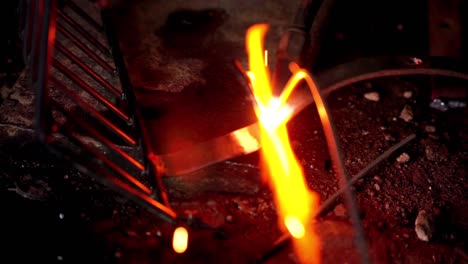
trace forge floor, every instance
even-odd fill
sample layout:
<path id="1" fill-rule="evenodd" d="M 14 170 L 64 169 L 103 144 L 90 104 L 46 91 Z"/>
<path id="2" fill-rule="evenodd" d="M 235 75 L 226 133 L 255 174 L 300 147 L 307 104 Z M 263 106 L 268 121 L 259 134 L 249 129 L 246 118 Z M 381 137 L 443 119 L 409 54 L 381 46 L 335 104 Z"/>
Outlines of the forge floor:
<path id="1" fill-rule="evenodd" d="M 17 85 L 17 90 L 2 89 L 0 136 L 0 203 L 2 250 L 5 263 L 19 263 L 31 261 L 89 263 L 251 263 L 268 250 L 281 233 L 277 226 L 276 213 L 269 188 L 261 181 L 258 152 L 214 165 L 192 174 L 164 179 L 172 205 L 177 212 L 194 215 L 223 231 L 192 229 L 188 252 L 176 255 L 171 249 L 170 228 L 156 217 L 87 176 L 79 173 L 57 159 L 32 140 L 31 118 L 34 94 L 24 85 Z M 356 184 L 354 188 L 371 259 L 376 263 L 468 263 L 466 238 L 468 234 L 468 184 L 466 174 L 468 142 L 467 109 L 440 112 L 429 108 L 426 93 L 431 81 L 420 77 L 392 77 L 357 84 L 332 93 L 328 99 L 342 146 L 348 172 L 353 176 L 386 150 L 410 134 L 417 134 L 416 139 L 389 158 Z M 232 64 L 233 58 L 245 63 L 244 38 L 245 30 L 253 23 L 268 22 L 272 27 L 265 46 L 273 50 L 294 11 L 294 5 L 278 0 L 270 1 L 263 10 L 256 6 L 264 1 L 174 1 L 162 4 L 157 1 L 143 1 L 123 2 L 116 15 L 122 22 L 119 27 L 123 50 L 146 124 L 154 133 L 153 144 L 163 152 L 172 151 L 243 126 L 252 121 L 252 109 Z M 337 178 L 332 169 L 324 135 L 316 110 L 312 104 L 290 121 L 289 130 L 293 148 L 305 172 L 309 188 L 319 194 L 322 202 L 338 190 Z M 321 242 L 323 263 L 360 263 L 353 239 L 354 232 L 344 205 L 340 203 L 316 223 Z M 421 241 L 415 231 L 415 220 L 422 210 L 432 224 L 430 242 Z M 265 263 L 298 263 L 292 247 L 286 247 Z M 360 56 L 354 48 L 348 55 L 329 55 L 334 60 L 340 57 Z M 338 48 L 347 43 L 329 44 Z M 353 31 L 345 28 L 345 38 Z"/>

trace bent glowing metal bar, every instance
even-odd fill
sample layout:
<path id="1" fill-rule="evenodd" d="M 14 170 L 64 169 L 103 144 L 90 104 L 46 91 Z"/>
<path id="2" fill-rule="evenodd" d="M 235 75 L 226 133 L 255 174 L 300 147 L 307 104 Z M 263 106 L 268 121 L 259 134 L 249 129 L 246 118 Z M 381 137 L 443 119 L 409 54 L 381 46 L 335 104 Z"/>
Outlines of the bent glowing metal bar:
<path id="1" fill-rule="evenodd" d="M 286 86 L 282 94 L 277 98 L 273 96 L 269 73 L 265 65 L 263 54 L 263 40 L 268 27 L 265 23 L 252 26 L 248 31 L 246 41 L 249 60 L 249 72 L 250 86 L 256 102 L 255 110 L 260 126 L 260 140 L 263 158 L 267 169 L 265 175 L 274 195 L 275 202 L 277 207 L 279 224 L 281 229 L 287 229 L 294 239 L 295 250 L 302 263 L 318 263 L 320 259 L 319 240 L 314 230 L 313 217 L 319 203 L 317 194 L 310 191 L 307 186 L 302 169 L 294 154 L 290 144 L 286 124 L 293 113 L 286 103 L 289 96 L 298 83 L 304 76 L 305 72 L 299 72 L 293 76 Z"/>

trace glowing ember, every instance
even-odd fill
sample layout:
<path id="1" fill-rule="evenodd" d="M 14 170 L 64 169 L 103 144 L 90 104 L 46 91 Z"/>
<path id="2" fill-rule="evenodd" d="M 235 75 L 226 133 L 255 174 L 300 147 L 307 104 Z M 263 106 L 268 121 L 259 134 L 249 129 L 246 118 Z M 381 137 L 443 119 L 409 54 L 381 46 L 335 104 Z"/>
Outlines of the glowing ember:
<path id="1" fill-rule="evenodd" d="M 182 227 L 179 227 L 175 229 L 173 236 L 173 248 L 176 253 L 182 253 L 186 251 L 188 244 L 188 232 L 186 228 Z"/>
<path id="2" fill-rule="evenodd" d="M 305 233 L 305 229 L 301 222 L 294 216 L 286 216 L 285 219 L 285 223 L 284 223 L 287 228 L 292 236 L 295 238 L 300 238 L 304 237 Z"/>
<path id="3" fill-rule="evenodd" d="M 273 192 L 278 212 L 280 229 L 286 228 L 294 239 L 295 249 L 302 263 L 316 263 L 320 262 L 319 242 L 313 228 L 313 216 L 318 206 L 318 196 L 307 188 L 302 169 L 297 160 L 290 145 L 286 124 L 291 117 L 292 113 L 286 102 L 298 82 L 307 77 L 307 73 L 296 68 L 291 69 L 296 72 L 291 78 L 279 98 L 275 98 L 272 93 L 269 72 L 265 66 L 263 47 L 263 39 L 268 27 L 265 23 L 250 27 L 247 33 L 247 50 L 249 58 L 249 70 L 248 75 L 250 80 L 252 92 L 256 101 L 255 111 L 261 127 L 261 140 L 262 152 L 267 169 L 268 181 Z"/>

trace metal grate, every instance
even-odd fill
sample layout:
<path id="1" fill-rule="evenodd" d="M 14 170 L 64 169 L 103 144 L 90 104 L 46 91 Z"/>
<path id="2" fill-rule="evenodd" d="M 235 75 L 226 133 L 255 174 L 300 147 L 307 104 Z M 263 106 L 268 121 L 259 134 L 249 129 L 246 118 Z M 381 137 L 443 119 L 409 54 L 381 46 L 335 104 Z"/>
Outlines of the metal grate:
<path id="1" fill-rule="evenodd" d="M 149 159 L 153 154 L 147 149 L 138 111 L 134 103 L 134 95 L 127 74 L 116 36 L 111 27 L 110 19 L 107 9 L 97 13 L 103 22 L 108 22 L 103 25 L 86 12 L 74 1 L 40 0 L 42 1 L 22 1 L 19 6 L 23 16 L 21 35 L 24 42 L 23 54 L 30 71 L 30 81 L 36 93 L 35 129 L 38 139 L 49 146 L 53 152 L 69 161 L 82 172 L 93 175 L 109 186 L 130 198 L 170 223 L 176 222 L 176 213 L 171 209 L 154 159 Z M 87 1 L 80 4 L 91 4 Z"/>

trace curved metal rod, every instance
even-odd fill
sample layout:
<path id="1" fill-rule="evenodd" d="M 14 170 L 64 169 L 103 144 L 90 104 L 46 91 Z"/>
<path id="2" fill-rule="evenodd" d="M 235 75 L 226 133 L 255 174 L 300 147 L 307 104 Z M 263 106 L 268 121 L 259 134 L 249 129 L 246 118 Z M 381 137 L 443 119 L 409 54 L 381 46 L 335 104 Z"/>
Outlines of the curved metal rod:
<path id="1" fill-rule="evenodd" d="M 386 77 L 417 75 L 440 76 L 468 80 L 468 64 L 466 64 L 446 58 L 440 57 L 421 57 L 399 56 L 393 57 L 373 57 L 356 59 L 350 62 L 339 65 L 320 73 L 314 75 L 317 85 L 326 96 L 335 91 L 344 87 L 363 81 Z M 308 95 L 310 90 L 306 89 L 300 89 L 295 95 L 291 95 L 290 101 L 296 115 L 299 112 L 314 101 L 312 97 Z"/>
<path id="2" fill-rule="evenodd" d="M 369 263 L 367 247 L 364 232 L 362 226 L 356 201 L 356 197 L 353 190 L 348 187 L 350 183 L 350 177 L 345 167 L 344 156 L 338 136 L 338 134 L 331 115 L 327 102 L 324 98 L 321 91 L 319 90 L 310 74 L 309 74 L 304 78 L 316 103 L 316 107 L 320 118 L 325 135 L 330 156 L 335 168 L 335 172 L 339 175 L 338 179 L 343 188 L 351 221 L 354 227 L 356 244 L 360 257 L 361 263 L 365 264 Z"/>

